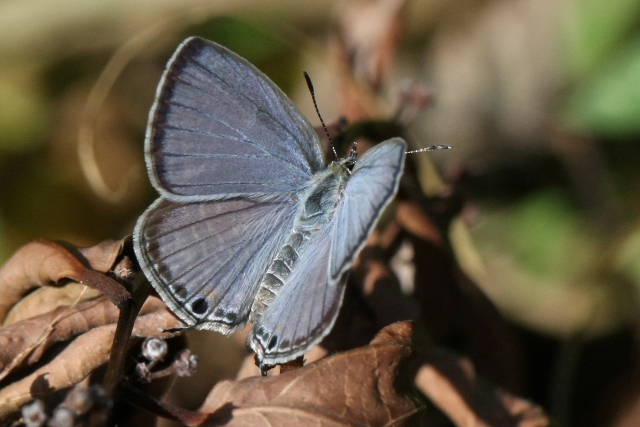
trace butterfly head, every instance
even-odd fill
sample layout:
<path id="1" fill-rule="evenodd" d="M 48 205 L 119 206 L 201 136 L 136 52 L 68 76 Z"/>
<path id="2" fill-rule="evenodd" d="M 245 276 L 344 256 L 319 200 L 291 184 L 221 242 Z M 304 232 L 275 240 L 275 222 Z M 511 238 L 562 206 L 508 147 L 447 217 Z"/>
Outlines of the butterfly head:
<path id="1" fill-rule="evenodd" d="M 349 175 L 350 175 L 357 161 L 357 141 L 354 141 L 352 148 L 349 154 L 343 158 L 339 159 L 338 163 L 344 167 Z"/>

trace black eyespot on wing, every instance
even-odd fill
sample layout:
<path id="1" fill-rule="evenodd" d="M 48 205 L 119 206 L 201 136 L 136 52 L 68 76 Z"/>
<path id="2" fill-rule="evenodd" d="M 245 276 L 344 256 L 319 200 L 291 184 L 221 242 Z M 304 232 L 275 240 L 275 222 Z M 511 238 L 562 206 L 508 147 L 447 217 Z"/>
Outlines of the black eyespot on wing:
<path id="1" fill-rule="evenodd" d="M 201 315 L 207 312 L 209 305 L 208 301 L 204 298 L 198 298 L 192 302 L 191 307 L 192 311 L 196 314 Z"/>
<path id="2" fill-rule="evenodd" d="M 278 337 L 279 336 L 275 335 L 270 339 L 268 346 L 267 345 L 268 350 L 273 350 L 276 346 L 278 342 Z"/>

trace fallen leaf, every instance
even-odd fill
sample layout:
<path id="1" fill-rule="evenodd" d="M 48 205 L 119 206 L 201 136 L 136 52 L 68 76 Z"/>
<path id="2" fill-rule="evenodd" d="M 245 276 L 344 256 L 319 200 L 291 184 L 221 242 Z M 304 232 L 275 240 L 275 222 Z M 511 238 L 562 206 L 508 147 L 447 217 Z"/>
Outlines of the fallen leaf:
<path id="1" fill-rule="evenodd" d="M 80 381 L 108 360 L 118 317 L 118 309 L 107 299 L 83 303 L 79 307 L 57 309 L 54 313 L 50 313 L 20 322 L 0 331 L 8 330 L 4 335 L 6 344 L 0 346 L 3 351 L 7 348 L 17 357 L 26 351 L 29 354 L 40 354 L 55 340 L 66 340 L 81 333 L 47 364 L 38 368 L 25 377 L 11 382 L 0 389 L 0 419 L 18 410 L 20 406 L 36 397 L 46 396 L 54 391 L 70 387 Z M 150 297 L 143 306 L 134 326 L 132 337 L 136 338 L 149 336 L 168 337 L 176 334 L 163 332 L 183 325 L 167 308 L 161 300 L 155 297 Z M 31 327 L 39 331 L 36 336 L 30 337 L 33 332 L 31 328 L 27 327 L 27 322 L 32 322 Z M 49 332 L 46 328 L 57 318 Z M 39 340 L 44 333 L 45 341 Z"/>
<path id="2" fill-rule="evenodd" d="M 475 370 L 472 363 L 467 359 L 458 357 L 435 346 L 422 351 L 421 358 L 425 362 L 418 371 L 415 380 L 416 387 L 447 415 L 454 424 L 459 427 L 549 427 L 549 420 L 540 406 L 483 382 L 476 377 Z"/>
<path id="3" fill-rule="evenodd" d="M 118 256 L 122 251 L 125 244 L 131 240 L 131 236 L 128 236 L 120 240 L 105 240 L 93 246 L 86 248 L 79 248 L 78 251 L 88 262 L 92 269 L 104 273 L 110 270 L 114 265 Z"/>
<path id="4" fill-rule="evenodd" d="M 201 413 L 210 413 L 205 425 L 250 426 L 294 426 L 298 425 L 337 426 L 400 426 L 422 408 L 414 400 L 398 392 L 395 387 L 400 364 L 411 354 L 411 339 L 414 325 L 410 322 L 398 322 L 382 330 L 369 345 L 328 357 L 299 369 L 271 377 L 252 377 L 237 381 L 224 381 L 216 385 L 200 409 Z"/>
<path id="5" fill-rule="evenodd" d="M 341 39 L 348 56 L 353 75 L 378 91 L 386 81 L 390 70 L 393 64 L 395 50 L 404 26 L 405 11 L 407 0 L 362 0 L 349 3 L 349 7 L 342 13 L 341 32 Z"/>
<path id="6" fill-rule="evenodd" d="M 105 325 L 114 324 L 118 321 L 119 311 L 108 299 L 101 297 L 78 305 L 60 307 L 50 312 L 21 321 L 12 325 L 0 328 L 0 380 L 6 376 L 8 366 L 16 367 L 36 363 L 47 349 L 57 342 L 67 341 L 90 330 Z M 141 315 L 163 309 L 163 305 L 157 297 L 150 297 L 141 310 Z M 20 358 L 20 362 L 16 363 L 16 358 Z"/>
<path id="7" fill-rule="evenodd" d="M 44 287 L 36 290 L 30 293 L 15 304 L 8 312 L 2 326 L 8 326 L 24 320 L 50 312 L 60 307 L 76 305 L 102 296 L 100 292 L 85 285 L 74 283 L 69 283 L 62 287 Z"/>
<path id="8" fill-rule="evenodd" d="M 85 284 L 99 290 L 117 305 L 125 302 L 130 296 L 126 290 L 114 280 L 84 264 L 89 262 L 78 257 L 73 248 L 69 249 L 58 243 L 44 239 L 39 239 L 31 242 L 20 248 L 5 264 L 0 271 L 0 291 L 4 297 L 0 300 L 0 321 L 4 321 L 10 309 L 26 294 L 36 287 L 52 285 L 66 279 Z M 101 254 L 108 259 L 113 257 L 115 243 L 111 242 L 93 250 L 86 250 L 85 254 L 96 258 L 95 263 L 103 266 L 107 262 L 97 260 Z"/>
<path id="9" fill-rule="evenodd" d="M 397 203 L 396 220 L 401 227 L 415 236 L 430 242 L 435 246 L 439 248 L 444 248 L 444 242 L 440 232 L 433 223 L 427 214 L 416 202 L 407 200 Z"/>
<path id="10" fill-rule="evenodd" d="M 398 40 L 404 26 L 404 17 L 407 1 L 403 0 L 362 0 L 351 4 L 343 11 L 339 33 L 331 45 L 331 54 L 339 69 L 338 76 L 341 115 L 345 117 L 351 122 L 388 116 L 388 109 L 378 95 L 387 80 L 391 68 Z"/>

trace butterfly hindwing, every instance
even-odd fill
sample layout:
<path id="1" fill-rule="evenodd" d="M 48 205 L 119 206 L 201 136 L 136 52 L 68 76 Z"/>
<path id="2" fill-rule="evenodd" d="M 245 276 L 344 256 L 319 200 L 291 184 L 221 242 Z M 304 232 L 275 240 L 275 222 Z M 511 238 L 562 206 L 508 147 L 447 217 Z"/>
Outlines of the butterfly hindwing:
<path id="1" fill-rule="evenodd" d="M 322 339 L 331 329 L 338 313 L 344 292 L 347 274 L 333 281 L 329 276 L 327 266 L 335 224 L 332 222 L 311 239 L 301 252 L 295 266 L 280 292 L 255 324 L 248 340 L 250 345 L 257 355 L 262 365 L 273 365 L 291 360 L 303 354 Z"/>
<path id="2" fill-rule="evenodd" d="M 256 292 L 259 280 L 271 260 L 286 238 L 292 226 L 295 213 L 295 205 L 288 196 L 259 200 L 241 198 L 195 203 L 181 203 L 160 198 L 139 218 L 134 235 L 134 246 L 138 260 L 147 277 L 166 303 L 187 325 L 229 333 L 244 326 Z"/>
<path id="3" fill-rule="evenodd" d="M 203 39 L 194 37 L 184 41 L 170 60 L 159 86 L 154 106 L 151 110 L 147 132 L 145 153 L 152 183 L 166 198 L 184 201 L 198 201 L 232 197 L 237 195 L 278 193 L 296 191 L 320 169 L 324 168 L 324 161 L 318 138 L 308 121 L 274 83 L 247 61 L 223 47 Z"/>

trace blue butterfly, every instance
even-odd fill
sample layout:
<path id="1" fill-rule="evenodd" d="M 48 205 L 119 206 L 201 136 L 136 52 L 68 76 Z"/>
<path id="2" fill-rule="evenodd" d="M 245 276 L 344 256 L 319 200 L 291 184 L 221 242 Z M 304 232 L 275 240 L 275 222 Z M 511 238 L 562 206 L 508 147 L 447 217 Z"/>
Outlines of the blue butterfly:
<path id="1" fill-rule="evenodd" d="M 212 42 L 196 37 L 185 40 L 171 58 L 157 89 L 156 99 L 150 113 L 145 145 L 145 156 L 151 182 L 161 195 L 138 220 L 134 233 L 134 249 L 145 275 L 169 307 L 188 326 L 229 334 L 244 327 L 247 321 L 254 324 L 248 340 L 262 368 L 292 360 L 308 351 L 331 330 L 341 305 L 348 272 L 384 209 L 396 194 L 404 166 L 406 141 L 395 137 L 376 146 L 356 160 L 355 155 L 326 163 L 317 134 L 309 122 L 273 82 L 243 58 Z"/>

